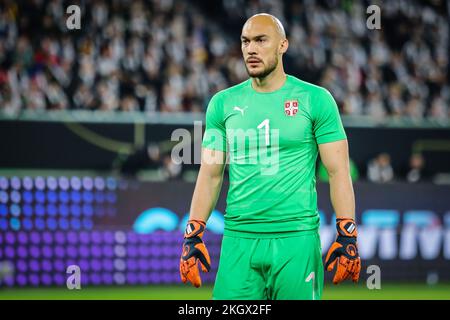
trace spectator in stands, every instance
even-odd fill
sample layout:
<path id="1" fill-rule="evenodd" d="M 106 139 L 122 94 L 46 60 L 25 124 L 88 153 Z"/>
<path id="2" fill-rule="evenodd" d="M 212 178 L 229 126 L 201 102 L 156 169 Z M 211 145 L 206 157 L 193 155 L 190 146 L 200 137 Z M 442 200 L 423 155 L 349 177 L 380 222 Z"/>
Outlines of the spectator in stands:
<path id="1" fill-rule="evenodd" d="M 406 176 L 406 180 L 410 183 L 414 183 L 425 180 L 424 168 L 425 166 L 425 161 L 423 157 L 420 153 L 415 153 L 411 155 L 409 162 L 409 170 Z"/>
<path id="2" fill-rule="evenodd" d="M 167 155 L 163 157 L 163 165 L 161 168 L 162 175 L 164 179 L 169 180 L 174 180 L 180 178 L 182 173 L 183 167 L 184 166 L 180 163 L 175 163 L 172 159 L 170 155 Z"/>
<path id="3" fill-rule="evenodd" d="M 380 153 L 377 157 L 373 159 L 368 163 L 367 176 L 368 180 L 372 182 L 382 183 L 391 182 L 394 178 L 394 173 L 393 169 L 391 165 L 390 155 L 386 153 Z"/>

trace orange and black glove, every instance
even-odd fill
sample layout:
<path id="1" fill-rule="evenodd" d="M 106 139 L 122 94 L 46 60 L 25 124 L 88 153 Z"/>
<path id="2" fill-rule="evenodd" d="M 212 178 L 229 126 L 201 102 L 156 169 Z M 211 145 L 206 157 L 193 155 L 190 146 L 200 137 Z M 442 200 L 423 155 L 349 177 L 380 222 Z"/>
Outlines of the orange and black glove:
<path id="1" fill-rule="evenodd" d="M 361 262 L 358 251 L 357 242 L 357 228 L 354 220 L 349 218 L 338 218 L 336 222 L 337 236 L 335 241 L 330 248 L 325 259 L 325 267 L 327 271 L 332 271 L 337 263 L 337 269 L 332 283 L 337 284 L 347 279 L 351 279 L 355 282 L 358 282 L 361 268 Z"/>
<path id="2" fill-rule="evenodd" d="M 182 254 L 180 260 L 180 272 L 181 280 L 185 283 L 188 281 L 192 283 L 195 287 L 200 287 L 202 283 L 199 272 L 198 263 L 200 263 L 203 272 L 210 272 L 210 257 L 205 245 L 202 240 L 202 237 L 206 227 L 205 222 L 198 220 L 189 220 L 185 230 Z"/>

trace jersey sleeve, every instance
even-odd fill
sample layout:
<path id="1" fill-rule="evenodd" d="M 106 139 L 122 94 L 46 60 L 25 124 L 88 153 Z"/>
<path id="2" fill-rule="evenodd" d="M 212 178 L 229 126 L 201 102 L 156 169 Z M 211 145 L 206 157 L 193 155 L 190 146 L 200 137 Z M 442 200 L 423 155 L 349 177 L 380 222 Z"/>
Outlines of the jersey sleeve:
<path id="1" fill-rule="evenodd" d="M 206 113 L 206 125 L 202 143 L 202 147 L 209 149 L 221 151 L 226 152 L 227 145 L 226 142 L 226 131 L 224 121 L 223 110 L 223 106 L 220 99 L 216 93 L 210 101 L 207 108 Z"/>
<path id="2" fill-rule="evenodd" d="M 336 103 L 329 91 L 324 89 L 316 97 L 311 110 L 313 122 L 313 131 L 317 144 L 321 144 L 346 139 L 346 134 L 340 117 L 338 108 Z"/>

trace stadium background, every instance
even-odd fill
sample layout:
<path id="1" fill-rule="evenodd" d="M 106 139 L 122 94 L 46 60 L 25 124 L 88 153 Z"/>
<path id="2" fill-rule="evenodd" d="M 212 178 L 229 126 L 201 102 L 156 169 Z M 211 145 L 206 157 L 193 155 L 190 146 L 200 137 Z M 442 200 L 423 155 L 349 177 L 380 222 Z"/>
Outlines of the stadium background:
<path id="1" fill-rule="evenodd" d="M 181 142 L 170 137 L 176 128 L 192 133 L 192 141 L 181 141 L 191 150 L 190 159 L 197 158 L 202 131 L 193 122 L 204 121 L 205 106 L 214 93 L 247 78 L 239 50 L 239 30 L 246 18 L 257 12 L 272 12 L 284 23 L 291 44 L 285 59 L 287 73 L 328 88 L 337 100 L 349 139 L 360 236 L 359 240 L 363 266 L 360 283 L 333 287 L 327 273 L 324 299 L 450 299 L 450 195 L 449 55 L 449 5 L 447 1 L 393 1 L 372 3 L 361 1 L 152 1 L 36 1 L 3 1 L 0 8 L 0 299 L 84 298 L 145 299 L 209 299 L 219 256 L 227 180 L 217 207 L 210 220 L 205 240 L 212 256 L 212 272 L 203 276 L 206 285 L 198 290 L 179 284 L 178 265 L 182 236 L 198 167 L 194 164 L 175 164 L 169 154 Z M 334 236 L 333 212 L 329 199 L 326 175 L 318 169 L 318 187 L 323 253 Z M 67 30 L 65 9 L 74 3 L 81 7 L 81 30 Z M 366 8 L 375 3 L 381 8 L 381 29 L 368 30 Z M 381 290 L 368 290 L 366 267 L 377 264 L 381 270 Z M 78 265 L 81 270 L 81 290 L 67 290 L 68 265 Z M 411 158 L 419 153 L 425 161 L 424 167 L 414 165 Z M 380 159 L 382 153 L 388 154 L 388 165 Z"/>

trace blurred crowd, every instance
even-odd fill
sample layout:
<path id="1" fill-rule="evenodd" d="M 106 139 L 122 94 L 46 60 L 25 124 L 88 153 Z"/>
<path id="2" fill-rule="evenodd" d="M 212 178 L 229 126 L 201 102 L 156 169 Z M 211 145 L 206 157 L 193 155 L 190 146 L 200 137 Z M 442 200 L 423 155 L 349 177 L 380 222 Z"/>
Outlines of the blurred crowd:
<path id="1" fill-rule="evenodd" d="M 245 80 L 247 76 L 240 52 L 240 29 L 248 16 L 261 11 L 275 14 L 284 24 L 291 44 L 285 59 L 287 72 L 307 81 L 326 87 L 333 94 L 343 114 L 368 115 L 378 118 L 403 115 L 414 119 L 429 118 L 448 119 L 450 98 L 449 77 L 449 27 L 446 1 L 419 2 L 415 1 L 390 1 L 381 3 L 381 30 L 368 30 L 366 9 L 369 3 L 353 1 L 318 1 L 236 0 L 209 1 L 154 0 L 146 1 L 102 0 L 77 2 L 81 9 L 81 30 L 69 30 L 66 25 L 66 7 L 78 1 L 46 0 L 19 1 L 5 0 L 0 5 L 0 109 L 12 113 L 25 109 L 76 109 L 174 112 L 178 111 L 203 112 L 211 96 L 218 91 Z"/>
<path id="2" fill-rule="evenodd" d="M 392 182 L 395 180 L 399 181 L 403 180 L 409 183 L 414 183 L 433 180 L 426 165 L 425 157 L 420 153 L 414 153 L 410 155 L 408 163 L 405 172 L 395 174 L 391 161 L 391 156 L 387 152 L 382 152 L 368 162 L 367 169 L 367 180 L 376 183 L 387 183 Z"/>
<path id="3" fill-rule="evenodd" d="M 81 29 L 69 30 L 66 26 L 68 15 L 65 10 L 69 4 L 59 0 L 37 1 L 20 2 L 6 1 L 0 12 L 0 64 L 1 106 L 13 112 L 21 108 L 36 109 L 78 109 L 164 111 L 202 111 L 212 94 L 226 87 L 229 83 L 220 70 L 233 64 L 232 58 L 219 60 L 215 57 L 223 57 L 228 47 L 215 24 L 207 23 L 205 15 L 185 1 L 172 0 L 134 1 L 84 1 L 78 4 L 81 9 Z"/>
<path id="4" fill-rule="evenodd" d="M 413 119 L 432 118 L 448 118 L 450 114 L 449 60 L 449 19 L 446 1 L 379 1 L 381 29 L 368 29 L 366 22 L 370 15 L 366 13 L 367 6 L 378 3 L 374 1 L 265 1 L 226 0 L 227 19 L 234 19 L 235 23 L 244 21 L 246 17 L 258 12 L 270 12 L 279 17 L 286 27 L 290 44 L 287 55 L 288 70 L 293 70 L 296 75 L 303 79 L 325 87 L 333 94 L 343 114 L 362 115 L 369 115 L 375 118 L 382 118 L 388 115 L 409 117 Z"/>

